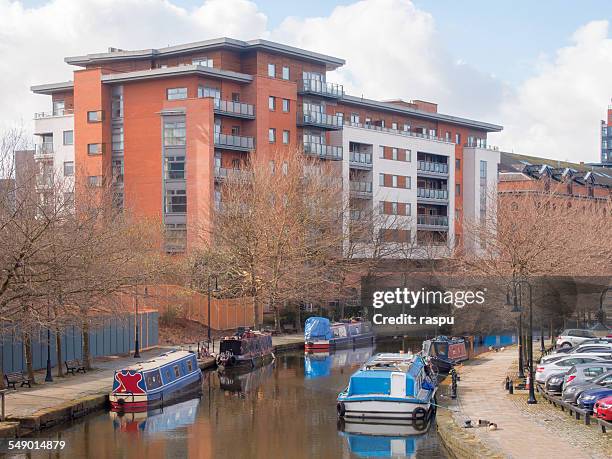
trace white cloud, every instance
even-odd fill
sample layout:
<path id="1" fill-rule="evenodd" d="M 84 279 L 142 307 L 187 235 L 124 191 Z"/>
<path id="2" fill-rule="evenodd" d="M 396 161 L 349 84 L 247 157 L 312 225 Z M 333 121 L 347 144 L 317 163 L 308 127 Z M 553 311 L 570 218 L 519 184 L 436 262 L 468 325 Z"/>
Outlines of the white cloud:
<path id="1" fill-rule="evenodd" d="M 591 162 L 599 160 L 599 121 L 605 118 L 606 103 L 612 95 L 612 39 L 608 38 L 608 21 L 593 21 L 578 29 L 573 35 L 571 44 L 558 50 L 553 61 L 541 56 L 537 74 L 523 83 L 511 95 L 510 93 L 500 108 L 500 114 L 506 129 L 499 140 L 504 147 L 518 151 L 563 160 Z"/>

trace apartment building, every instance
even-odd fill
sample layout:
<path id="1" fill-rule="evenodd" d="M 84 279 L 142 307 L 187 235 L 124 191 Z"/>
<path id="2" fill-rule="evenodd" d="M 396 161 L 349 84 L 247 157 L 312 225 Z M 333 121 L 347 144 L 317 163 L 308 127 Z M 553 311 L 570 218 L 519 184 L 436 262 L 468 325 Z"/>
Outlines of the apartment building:
<path id="1" fill-rule="evenodd" d="M 77 200 L 80 186 L 98 187 L 109 183 L 114 189 L 117 205 L 144 216 L 160 219 L 171 234 L 166 249 L 179 252 L 189 249 L 203 225 L 209 225 L 211 208 L 219 204 L 221 182 L 230 169 L 240 169 L 249 155 L 263 156 L 276 149 L 298 150 L 322 161 L 331 161 L 342 171 L 343 185 L 353 209 L 345 224 L 365 211 L 375 211 L 406 217 L 412 224 L 398 228 L 377 228 L 388 242 L 425 239 L 453 245 L 461 239 L 461 222 L 466 216 L 482 214 L 491 204 L 482 199 L 484 186 L 495 186 L 499 153 L 488 147 L 487 134 L 500 131 L 502 126 L 438 113 L 437 105 L 426 101 L 377 101 L 349 95 L 341 85 L 328 81 L 327 74 L 346 63 L 342 59 L 264 40 L 241 41 L 223 38 L 171 47 L 130 51 L 113 48 L 104 53 L 65 58 L 65 62 L 75 67 L 73 81 L 33 86 L 33 92 L 51 96 L 52 112 L 35 120 L 40 145 L 54 143 L 53 166 L 60 169 L 73 158 Z M 72 132 L 73 145 L 64 144 L 68 132 Z"/>
<path id="2" fill-rule="evenodd" d="M 608 107 L 606 120 L 601 120 L 601 165 L 609 167 L 612 167 L 612 105 L 609 105 Z"/>

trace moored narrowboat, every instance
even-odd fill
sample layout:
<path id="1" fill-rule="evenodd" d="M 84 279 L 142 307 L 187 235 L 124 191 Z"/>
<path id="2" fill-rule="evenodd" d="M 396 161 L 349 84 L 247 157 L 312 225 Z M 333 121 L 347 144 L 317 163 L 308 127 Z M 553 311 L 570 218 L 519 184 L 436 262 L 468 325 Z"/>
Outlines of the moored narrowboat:
<path id="1" fill-rule="evenodd" d="M 435 366 L 438 372 L 442 374 L 446 374 L 458 363 L 468 360 L 466 345 L 464 338 L 449 338 L 445 336 L 440 336 L 433 339 L 427 340 L 423 342 L 423 354 L 429 358 L 433 366 Z"/>
<path id="2" fill-rule="evenodd" d="M 270 362 L 274 359 L 272 340 L 271 334 L 258 331 L 246 330 L 235 333 L 235 335 L 223 338 L 220 342 L 219 352 L 216 358 L 217 364 L 220 370 L 249 370 Z"/>
<path id="3" fill-rule="evenodd" d="M 166 404 L 192 390 L 199 390 L 201 386 L 202 374 L 197 362 L 196 355 L 189 351 L 175 350 L 160 355 L 150 360 L 144 361 L 123 369 L 115 371 L 112 389 L 109 396 L 111 409 L 118 411 L 142 411 L 161 405 Z"/>
<path id="4" fill-rule="evenodd" d="M 434 399 L 437 387 L 433 371 L 422 355 L 387 353 L 380 353 L 369 360 L 355 373 L 351 377 L 347 388 L 339 394 L 337 401 L 338 416 L 347 418 L 411 420 L 415 421 L 425 419 L 433 412 L 435 403 Z"/>
<path id="5" fill-rule="evenodd" d="M 305 350 L 311 352 L 327 352 L 331 350 L 353 347 L 366 346 L 372 345 L 375 340 L 375 336 L 372 330 L 371 322 L 354 319 L 347 321 L 331 323 L 328 318 L 318 317 L 311 317 L 306 320 L 304 330 L 305 346 Z"/>

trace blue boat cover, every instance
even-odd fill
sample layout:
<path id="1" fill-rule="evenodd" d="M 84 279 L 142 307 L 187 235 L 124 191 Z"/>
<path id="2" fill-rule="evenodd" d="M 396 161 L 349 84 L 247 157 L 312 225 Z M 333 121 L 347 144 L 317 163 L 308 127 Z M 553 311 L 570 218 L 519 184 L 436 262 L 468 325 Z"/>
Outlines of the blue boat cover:
<path id="1" fill-rule="evenodd" d="M 306 320 L 305 324 L 304 331 L 305 340 L 312 340 L 317 339 L 328 340 L 332 338 L 333 336 L 330 326 L 330 322 L 328 319 L 321 317 L 311 317 Z"/>

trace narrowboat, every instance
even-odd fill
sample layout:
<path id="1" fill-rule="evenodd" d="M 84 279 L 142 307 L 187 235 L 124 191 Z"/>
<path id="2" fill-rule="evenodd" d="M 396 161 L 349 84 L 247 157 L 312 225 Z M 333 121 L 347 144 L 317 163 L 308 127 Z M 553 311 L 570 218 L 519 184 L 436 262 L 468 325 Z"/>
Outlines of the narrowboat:
<path id="1" fill-rule="evenodd" d="M 235 335 L 223 338 L 220 342 L 219 352 L 216 358 L 217 365 L 221 371 L 234 370 L 249 370 L 271 362 L 274 358 L 272 340 L 271 334 L 258 331 L 244 330 L 236 333 Z"/>
<path id="2" fill-rule="evenodd" d="M 109 396 L 112 410 L 121 411 L 144 411 L 166 403 L 182 396 L 187 392 L 201 389 L 202 374 L 198 366 L 196 355 L 190 351 L 175 350 L 160 355 L 150 360 L 144 361 L 123 369 L 115 371 L 112 389 Z"/>
<path id="3" fill-rule="evenodd" d="M 439 373 L 444 374 L 448 373 L 456 364 L 469 359 L 464 338 L 449 338 L 445 336 L 441 336 L 423 342 L 423 355 L 427 356 Z"/>
<path id="4" fill-rule="evenodd" d="M 374 344 L 375 336 L 372 330 L 371 322 L 354 319 L 347 321 L 331 323 L 327 318 L 319 317 L 311 317 L 306 320 L 305 327 L 305 350 L 312 352 L 326 352 L 330 350 L 351 347 L 368 346 Z"/>
<path id="5" fill-rule="evenodd" d="M 421 355 L 394 353 L 381 353 L 368 360 L 360 369 L 351 376 L 347 388 L 339 394 L 337 401 L 338 416 L 346 418 L 410 420 L 415 421 L 426 419 L 433 411 L 435 404 L 434 399 L 437 387 L 433 370 Z"/>
<path id="6" fill-rule="evenodd" d="M 194 424 L 195 422 L 200 401 L 200 397 L 197 397 L 167 406 L 147 411 L 123 413 L 111 411 L 110 415 L 112 420 L 114 429 L 118 431 L 133 434 L 144 433 L 153 434 L 175 430 L 179 428 L 188 426 Z"/>

